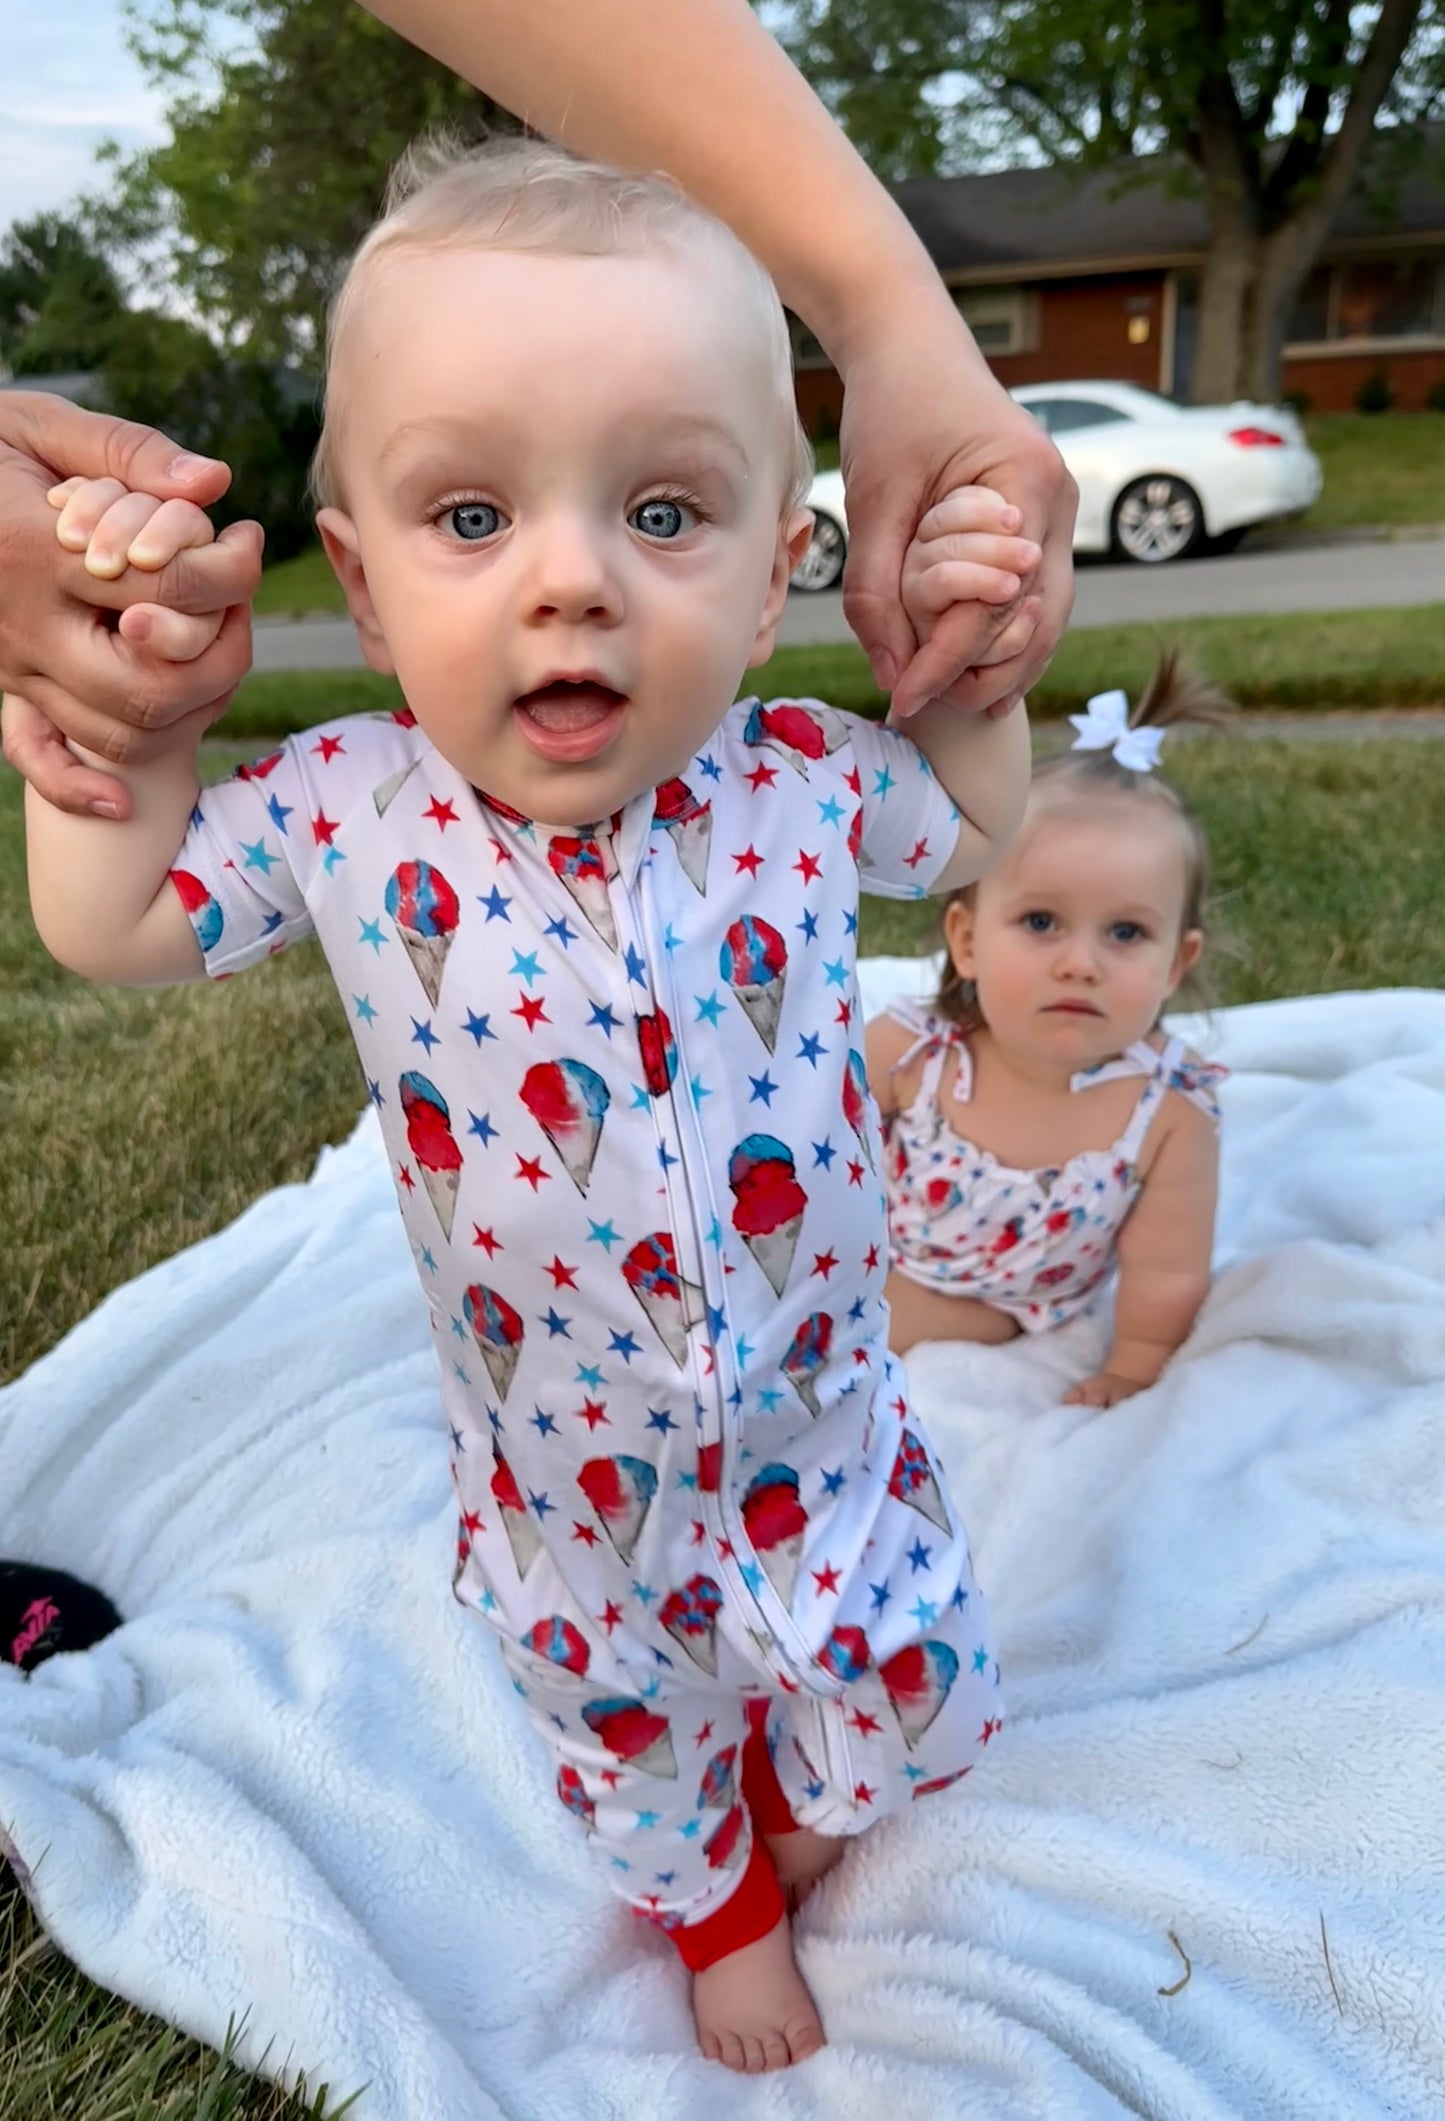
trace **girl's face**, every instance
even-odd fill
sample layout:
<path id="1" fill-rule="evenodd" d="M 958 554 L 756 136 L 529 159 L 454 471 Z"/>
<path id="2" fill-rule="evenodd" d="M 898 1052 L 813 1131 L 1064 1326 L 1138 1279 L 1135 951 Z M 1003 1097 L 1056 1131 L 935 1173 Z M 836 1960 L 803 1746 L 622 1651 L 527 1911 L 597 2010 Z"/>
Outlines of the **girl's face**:
<path id="1" fill-rule="evenodd" d="M 1073 802 L 1056 796 L 1032 799 L 1020 834 L 1001 863 L 977 885 L 971 905 L 956 901 L 945 912 L 946 941 L 957 973 L 975 983 L 981 1013 L 996 1043 L 1026 1061 L 1070 1073 L 1116 1055 L 1152 1030 L 1165 1003 L 1200 953 L 1202 934 L 1183 928 L 1188 843 L 1179 819 L 1164 806 L 1123 795 Z"/>

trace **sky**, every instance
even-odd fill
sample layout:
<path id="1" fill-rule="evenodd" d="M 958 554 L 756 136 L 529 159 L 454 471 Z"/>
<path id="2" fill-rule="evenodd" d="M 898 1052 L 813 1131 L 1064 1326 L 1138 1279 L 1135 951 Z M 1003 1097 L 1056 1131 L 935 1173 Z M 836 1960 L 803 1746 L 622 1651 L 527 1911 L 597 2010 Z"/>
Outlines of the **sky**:
<path id="1" fill-rule="evenodd" d="M 0 237 L 14 220 L 68 204 L 81 190 L 94 189 L 102 178 L 92 158 L 101 140 L 112 136 L 130 151 L 164 138 L 161 101 L 147 86 L 123 42 L 121 0 L 0 0 Z"/>

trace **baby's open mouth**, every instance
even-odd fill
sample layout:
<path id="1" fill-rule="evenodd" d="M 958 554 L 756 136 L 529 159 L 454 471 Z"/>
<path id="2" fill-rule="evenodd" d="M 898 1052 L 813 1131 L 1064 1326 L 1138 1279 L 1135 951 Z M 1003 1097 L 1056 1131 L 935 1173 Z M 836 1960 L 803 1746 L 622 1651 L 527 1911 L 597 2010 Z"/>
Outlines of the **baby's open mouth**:
<path id="1" fill-rule="evenodd" d="M 598 681 L 557 679 L 518 697 L 514 705 L 542 730 L 559 735 L 570 734 L 590 728 L 600 723 L 625 702 L 625 695 Z"/>

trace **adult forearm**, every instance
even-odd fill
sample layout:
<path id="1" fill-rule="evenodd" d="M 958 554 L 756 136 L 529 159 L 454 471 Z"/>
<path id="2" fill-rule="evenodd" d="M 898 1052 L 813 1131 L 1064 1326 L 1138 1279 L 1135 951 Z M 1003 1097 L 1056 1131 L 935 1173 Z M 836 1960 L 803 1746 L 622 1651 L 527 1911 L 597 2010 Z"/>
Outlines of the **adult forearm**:
<path id="1" fill-rule="evenodd" d="M 539 130 L 585 153 L 634 169 L 662 169 L 733 229 L 770 269 L 786 302 L 807 322 L 836 362 L 903 302 L 952 309 L 922 243 L 745 0 L 386 0 L 362 0 L 368 9 Z M 959 343 L 972 345 L 960 321 Z"/>

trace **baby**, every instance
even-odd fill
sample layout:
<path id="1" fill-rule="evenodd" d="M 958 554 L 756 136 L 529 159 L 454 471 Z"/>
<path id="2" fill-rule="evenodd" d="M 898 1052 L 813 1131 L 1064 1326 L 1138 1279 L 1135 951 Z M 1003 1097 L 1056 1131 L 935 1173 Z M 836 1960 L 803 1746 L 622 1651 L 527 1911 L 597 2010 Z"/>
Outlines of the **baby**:
<path id="1" fill-rule="evenodd" d="M 1212 689 L 1182 677 L 1172 656 L 1156 672 L 1131 730 L 1123 694 L 1100 695 L 1074 723 L 1081 733 L 1074 750 L 1036 767 L 1023 829 L 996 868 L 951 896 L 944 910 L 947 969 L 932 1011 L 901 1007 L 867 1026 L 868 1073 L 888 1131 L 891 1345 L 900 1354 L 920 1339 L 1004 1340 L 1072 1319 L 1118 1265 L 1113 1340 L 1102 1369 L 1065 1393 L 1066 1401 L 1103 1408 L 1152 1384 L 1187 1336 L 1208 1290 L 1217 1187 L 1218 1067 L 1206 1066 L 1160 1029 L 1160 1014 L 1200 959 L 1210 860 L 1202 826 L 1154 767 L 1165 727 L 1184 721 L 1219 721 L 1229 705 Z"/>
<path id="2" fill-rule="evenodd" d="M 908 899 L 975 880 L 1016 829 L 1028 791 L 1027 725 L 926 706 L 901 734 L 809 702 L 733 701 L 744 669 L 766 660 L 810 523 L 784 316 L 770 280 L 730 234 L 670 188 L 519 141 L 408 167 L 353 263 L 332 313 L 318 525 L 371 666 L 399 676 L 407 707 L 310 730 L 202 795 L 194 727 L 128 778 L 136 810 L 124 825 L 68 817 L 28 794 L 29 867 L 36 926 L 55 956 L 85 977 L 134 984 L 227 977 L 315 933 L 337 977 L 385 1142 L 436 1338 L 460 1519 L 455 1594 L 489 1621 L 552 1761 L 557 1796 L 624 1898 L 667 1930 L 689 1970 L 702 2051 L 740 2070 L 782 2067 L 823 2042 L 784 1912 L 855 1833 L 967 1773 L 1000 1727 L 997 1669 L 963 1527 L 887 1343 L 885 1211 L 854 971 L 859 888 Z M 997 495 L 967 488 L 940 499 L 909 548 L 904 591 L 920 638 L 954 600 L 1012 601 L 1040 556 Z M 99 485 L 57 492 L 62 538 L 155 565 L 208 530 L 196 512 Z M 190 621 L 152 606 L 141 619 L 176 656 L 194 651 Z"/>

